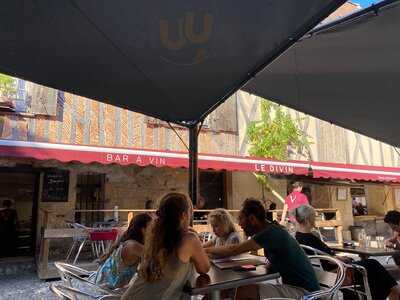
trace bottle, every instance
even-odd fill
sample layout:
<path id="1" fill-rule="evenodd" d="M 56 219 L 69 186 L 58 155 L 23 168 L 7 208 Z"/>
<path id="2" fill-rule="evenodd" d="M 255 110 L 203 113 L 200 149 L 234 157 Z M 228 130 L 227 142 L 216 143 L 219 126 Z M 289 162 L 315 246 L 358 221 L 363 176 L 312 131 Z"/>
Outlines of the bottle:
<path id="1" fill-rule="evenodd" d="M 366 234 L 365 229 L 361 229 L 359 235 L 359 246 L 363 248 L 366 246 Z"/>
<path id="2" fill-rule="evenodd" d="M 118 208 L 119 208 L 118 206 L 114 206 L 114 210 L 113 215 L 114 215 L 113 217 L 116 223 L 117 222 L 118 224 L 119 220 L 119 215 Z"/>

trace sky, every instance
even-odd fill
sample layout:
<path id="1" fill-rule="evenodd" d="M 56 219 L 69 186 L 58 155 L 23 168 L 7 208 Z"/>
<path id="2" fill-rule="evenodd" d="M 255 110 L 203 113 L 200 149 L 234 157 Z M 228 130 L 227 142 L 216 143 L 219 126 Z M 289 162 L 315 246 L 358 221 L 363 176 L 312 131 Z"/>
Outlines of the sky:
<path id="1" fill-rule="evenodd" d="M 382 0 L 352 0 L 352 2 L 360 4 L 363 8 L 370 6 L 371 4 L 380 2 Z"/>

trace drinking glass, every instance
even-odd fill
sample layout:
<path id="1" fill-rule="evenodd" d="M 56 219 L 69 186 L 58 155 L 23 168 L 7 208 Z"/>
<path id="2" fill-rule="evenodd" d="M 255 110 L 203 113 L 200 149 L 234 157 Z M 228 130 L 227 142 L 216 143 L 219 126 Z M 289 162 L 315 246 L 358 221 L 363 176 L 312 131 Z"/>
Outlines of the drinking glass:
<path id="1" fill-rule="evenodd" d="M 365 237 L 365 246 L 366 248 L 370 248 L 371 246 L 371 236 L 367 235 Z"/>
<path id="2" fill-rule="evenodd" d="M 366 247 L 366 235 L 365 230 L 361 230 L 358 237 L 359 242 L 359 246 L 363 248 Z"/>
<path id="3" fill-rule="evenodd" d="M 376 239 L 377 243 L 377 247 L 380 249 L 384 249 L 385 248 L 384 237 L 382 236 L 377 236 Z"/>

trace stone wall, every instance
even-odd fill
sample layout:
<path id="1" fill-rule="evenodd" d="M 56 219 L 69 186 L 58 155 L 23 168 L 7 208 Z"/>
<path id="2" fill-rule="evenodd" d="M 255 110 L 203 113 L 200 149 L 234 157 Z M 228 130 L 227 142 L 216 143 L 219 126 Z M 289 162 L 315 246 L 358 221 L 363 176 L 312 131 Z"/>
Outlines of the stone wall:
<path id="1" fill-rule="evenodd" d="M 245 199 L 249 197 L 253 197 L 262 200 L 262 190 L 261 186 L 257 181 L 255 177 L 252 173 L 248 172 L 232 172 L 231 177 L 231 190 L 229 191 L 230 195 L 230 203 L 229 208 L 236 209 L 240 209 L 242 203 Z M 281 196 L 286 197 L 286 186 L 287 184 L 286 179 L 270 179 L 271 185 Z M 279 199 L 274 196 L 271 192 L 265 190 L 264 195 L 267 205 L 271 201 L 275 202 L 278 205 L 278 209 L 282 208 L 282 204 Z"/>
<path id="2" fill-rule="evenodd" d="M 119 168 L 115 165 L 110 172 L 106 175 L 106 198 L 107 206 L 110 208 L 117 204 L 121 209 L 135 208 L 133 209 L 143 209 L 146 200 L 151 199 L 156 203 L 166 194 L 170 192 L 177 192 L 187 194 L 187 183 L 188 177 L 187 170 L 183 169 L 162 168 L 148 167 L 142 168 L 134 166 Z"/>
<path id="3" fill-rule="evenodd" d="M 347 230 L 350 225 L 353 225 L 354 221 L 354 218 L 352 212 L 352 202 L 350 194 L 350 189 L 349 187 L 339 186 L 327 186 L 330 196 L 331 202 L 330 207 L 332 208 L 336 208 L 340 211 L 342 221 L 343 229 Z M 341 189 L 346 189 L 346 200 L 338 200 L 338 191 L 339 187 Z"/>
<path id="4" fill-rule="evenodd" d="M 387 209 L 387 204 L 386 199 L 388 195 L 385 191 L 384 187 L 382 185 L 372 184 L 367 184 L 366 186 L 365 184 L 365 189 L 367 201 L 368 214 L 375 215 L 383 216 L 385 213 Z"/>
<path id="5" fill-rule="evenodd" d="M 331 196 L 329 187 L 325 185 L 318 185 L 316 184 L 311 186 L 312 196 L 312 205 L 317 208 L 330 208 L 331 206 Z"/>

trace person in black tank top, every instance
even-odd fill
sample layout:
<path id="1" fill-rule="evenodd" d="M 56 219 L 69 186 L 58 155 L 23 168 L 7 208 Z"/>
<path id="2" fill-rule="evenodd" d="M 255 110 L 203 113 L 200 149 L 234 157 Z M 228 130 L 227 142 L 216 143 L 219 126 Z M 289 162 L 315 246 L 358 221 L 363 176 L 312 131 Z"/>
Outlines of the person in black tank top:
<path id="1" fill-rule="evenodd" d="M 384 300 L 388 297 L 391 299 L 399 299 L 400 293 L 400 287 L 397 283 L 384 267 L 377 261 L 373 259 L 367 259 L 360 261 L 354 262 L 354 264 L 362 266 L 366 269 L 372 297 L 375 300 Z M 335 256 L 335 253 L 322 240 L 312 233 L 315 226 L 315 210 L 310 206 L 301 206 L 295 209 L 295 215 L 298 228 L 295 237 L 300 244 L 305 245 L 324 252 L 329 255 Z M 354 292 L 344 291 L 344 300 L 354 299 L 358 299 Z M 355 273 L 355 280 L 357 284 L 363 284 L 362 274 Z M 329 264 L 323 264 L 322 267 L 328 271 L 333 270 L 333 266 Z M 335 257 L 347 263 L 352 262 L 349 258 L 338 256 Z M 310 255 L 314 253 L 306 253 Z"/>

